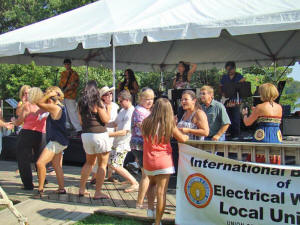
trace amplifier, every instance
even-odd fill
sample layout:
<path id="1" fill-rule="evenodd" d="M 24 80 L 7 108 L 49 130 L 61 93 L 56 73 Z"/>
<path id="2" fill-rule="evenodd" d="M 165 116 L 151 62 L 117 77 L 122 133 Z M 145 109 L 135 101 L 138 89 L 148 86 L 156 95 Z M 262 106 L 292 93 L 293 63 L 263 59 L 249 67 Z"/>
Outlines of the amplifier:
<path id="1" fill-rule="evenodd" d="M 282 123 L 282 132 L 284 136 L 300 136 L 300 116 L 299 118 L 295 118 L 291 117 L 292 118 L 283 118 Z"/>
<path id="2" fill-rule="evenodd" d="M 168 89 L 168 96 L 169 100 L 172 100 L 181 99 L 181 96 L 183 92 L 187 90 L 191 90 L 195 92 L 198 99 L 200 96 L 200 88 L 188 88 L 186 89 Z"/>

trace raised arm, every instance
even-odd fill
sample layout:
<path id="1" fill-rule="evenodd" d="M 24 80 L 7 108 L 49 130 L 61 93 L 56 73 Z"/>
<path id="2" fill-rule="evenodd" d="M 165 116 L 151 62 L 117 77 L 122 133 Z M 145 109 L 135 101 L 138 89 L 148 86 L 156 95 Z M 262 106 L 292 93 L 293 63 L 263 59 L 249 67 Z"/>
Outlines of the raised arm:
<path id="1" fill-rule="evenodd" d="M 54 91 L 52 91 L 45 95 L 37 102 L 36 103 L 41 109 L 50 113 L 53 118 L 57 117 L 57 115 L 61 109 L 60 107 L 55 104 L 48 104 L 47 101 L 48 99 L 57 95 L 58 94 Z"/>
<path id="2" fill-rule="evenodd" d="M 26 117 L 30 112 L 29 103 L 25 103 L 21 110 L 21 112 L 20 112 L 17 120 L 13 121 L 13 123 L 16 127 L 17 126 L 21 125 L 24 121 Z"/>
<path id="3" fill-rule="evenodd" d="M 197 69 L 197 65 L 192 63 L 190 63 L 191 68 L 190 69 L 187 75 L 187 79 L 189 83 L 191 80 L 192 74 L 195 73 L 196 69 Z"/>

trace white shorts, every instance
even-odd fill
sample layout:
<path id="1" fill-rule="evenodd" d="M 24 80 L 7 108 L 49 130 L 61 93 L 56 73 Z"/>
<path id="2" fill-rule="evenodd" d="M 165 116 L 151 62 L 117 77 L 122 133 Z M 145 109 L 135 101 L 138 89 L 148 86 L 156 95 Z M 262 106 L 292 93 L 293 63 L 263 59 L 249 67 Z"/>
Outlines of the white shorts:
<path id="1" fill-rule="evenodd" d="M 111 141 L 110 143 L 108 132 L 103 132 L 105 133 L 82 133 L 81 136 L 83 144 L 84 149 L 87 154 L 92 154 L 105 153 L 111 151 Z"/>
<path id="2" fill-rule="evenodd" d="M 55 152 L 53 153 L 58 154 L 64 151 L 68 146 L 64 146 L 59 143 L 55 141 L 50 141 L 46 146 L 45 148 L 49 150 L 50 151 Z"/>
<path id="3" fill-rule="evenodd" d="M 144 173 L 148 176 L 154 176 L 164 174 L 173 174 L 175 173 L 175 169 L 174 167 L 170 167 L 168 168 L 157 170 L 151 171 L 144 169 Z"/>

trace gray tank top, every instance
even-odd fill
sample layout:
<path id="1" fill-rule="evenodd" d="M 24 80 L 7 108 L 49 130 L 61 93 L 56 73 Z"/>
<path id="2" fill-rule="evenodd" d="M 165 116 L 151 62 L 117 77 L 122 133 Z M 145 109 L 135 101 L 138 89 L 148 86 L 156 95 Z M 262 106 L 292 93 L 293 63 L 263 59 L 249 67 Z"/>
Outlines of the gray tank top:
<path id="1" fill-rule="evenodd" d="M 192 122 L 194 116 L 196 112 L 196 111 L 192 113 L 190 117 L 185 120 L 183 118 L 185 117 L 186 113 L 183 114 L 185 115 L 183 115 L 181 120 L 180 121 L 177 125 L 178 128 L 183 128 L 198 129 L 197 125 L 196 124 Z M 188 133 L 190 134 L 186 134 L 189 136 L 189 140 L 204 140 L 204 137 L 202 136 L 198 136 Z"/>

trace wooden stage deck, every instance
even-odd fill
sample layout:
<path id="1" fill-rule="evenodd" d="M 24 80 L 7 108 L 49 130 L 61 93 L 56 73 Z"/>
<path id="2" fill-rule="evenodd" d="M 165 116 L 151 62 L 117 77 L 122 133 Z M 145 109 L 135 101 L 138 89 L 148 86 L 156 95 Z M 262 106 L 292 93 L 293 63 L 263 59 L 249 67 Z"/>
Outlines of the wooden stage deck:
<path id="1" fill-rule="evenodd" d="M 57 189 L 56 177 L 47 175 L 48 183 L 45 188 L 45 194 L 42 199 L 37 200 L 33 199 L 35 191 L 21 190 L 22 184 L 18 173 L 16 173 L 17 167 L 17 163 L 13 161 L 0 161 L 0 184 L 11 200 L 15 202 L 22 202 L 16 205 L 22 214 L 22 208 L 25 215 L 28 217 L 30 224 L 68 224 L 77 220 L 70 220 L 70 214 L 74 209 L 77 213 L 76 218 L 82 219 L 95 211 L 99 210 L 108 214 L 127 216 L 140 217 L 147 221 L 146 214 L 146 210 L 134 210 L 138 192 L 127 193 L 123 192 L 125 185 L 107 182 L 104 183 L 104 192 L 110 196 L 110 199 L 97 200 L 93 200 L 94 189 L 95 187 L 89 183 L 87 185 L 87 189 L 91 194 L 88 196 L 82 197 L 78 197 L 78 189 L 81 167 L 69 166 L 65 166 L 63 167 L 65 175 L 65 183 L 67 194 L 59 195 L 53 192 Z M 169 189 L 167 196 L 166 212 L 164 218 L 167 223 L 174 223 L 176 202 L 175 195 L 175 190 Z M 3 224 L 3 214 L 7 215 L 7 218 L 11 218 L 15 223 L 9 223 L 5 219 L 5 225 L 16 224 L 16 223 L 16 219 L 11 216 L 7 209 L 0 211 L 0 224 Z M 48 223 L 41 223 L 42 219 L 50 214 L 54 216 L 51 220 L 47 219 Z M 50 207 L 54 204 L 60 204 L 60 208 L 68 210 L 63 212 L 62 211 L 56 210 L 54 206 Z M 31 204 L 36 204 L 41 206 L 39 207 L 32 207 L 32 212 L 26 213 Z M 34 184 L 37 185 L 37 177 L 34 171 Z M 42 206 L 46 207 L 45 209 L 49 210 L 48 214 L 42 210 Z M 81 208 L 83 213 L 80 217 L 78 214 Z M 56 215 L 60 220 L 55 220 Z M 40 218 L 38 220 L 36 214 L 38 214 Z M 147 203 L 143 204 L 146 208 Z M 32 221 L 31 217 L 36 218 Z"/>

